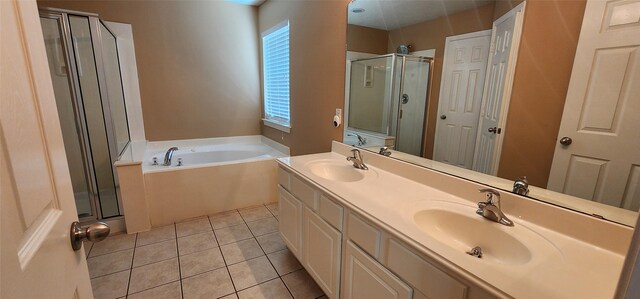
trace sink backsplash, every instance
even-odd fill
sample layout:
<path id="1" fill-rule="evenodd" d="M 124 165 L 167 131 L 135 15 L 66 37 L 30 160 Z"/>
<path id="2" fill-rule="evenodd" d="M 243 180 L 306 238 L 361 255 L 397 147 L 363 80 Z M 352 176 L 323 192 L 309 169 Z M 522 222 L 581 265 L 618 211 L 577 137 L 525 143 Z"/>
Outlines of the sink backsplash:
<path id="1" fill-rule="evenodd" d="M 632 236 L 633 228 L 622 225 L 563 208 L 511 193 L 500 191 L 501 196 L 502 210 L 512 217 L 526 220 L 593 245 L 622 255 L 626 255 Z M 401 176 L 421 184 L 430 186 L 467 200 L 474 204 L 485 198 L 478 190 L 488 186 L 447 174 L 424 168 L 402 161 L 385 157 L 369 151 L 361 151 L 364 163 Z M 332 151 L 345 156 L 352 156 L 351 150 L 355 147 L 334 141 L 332 145 Z"/>

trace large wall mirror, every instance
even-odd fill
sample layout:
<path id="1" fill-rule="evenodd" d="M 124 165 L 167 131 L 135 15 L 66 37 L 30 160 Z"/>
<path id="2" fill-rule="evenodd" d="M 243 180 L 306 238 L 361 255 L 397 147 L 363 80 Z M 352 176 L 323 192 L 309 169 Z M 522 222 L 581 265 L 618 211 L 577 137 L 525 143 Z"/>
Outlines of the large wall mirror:
<path id="1" fill-rule="evenodd" d="M 542 1 L 502 0 L 449 1 L 435 0 L 408 1 L 352 0 L 348 8 L 348 18 L 344 142 L 377 152 L 385 146 L 390 149 L 392 157 L 524 195 L 629 226 L 634 226 L 640 207 L 640 53 L 640 7 L 637 1 L 557 0 Z"/>

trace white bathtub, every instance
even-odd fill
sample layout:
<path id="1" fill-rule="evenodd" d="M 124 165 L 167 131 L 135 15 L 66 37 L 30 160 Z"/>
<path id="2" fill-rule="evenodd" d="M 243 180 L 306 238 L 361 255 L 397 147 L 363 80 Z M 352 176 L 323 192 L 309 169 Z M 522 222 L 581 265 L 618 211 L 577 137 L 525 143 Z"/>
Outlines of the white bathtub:
<path id="1" fill-rule="evenodd" d="M 156 227 L 195 217 L 214 214 L 220 212 L 273 202 L 277 202 L 277 164 L 274 159 L 288 156 L 288 149 L 262 136 L 245 136 L 191 140 L 148 142 L 142 165 L 145 194 L 151 226 Z M 167 148 L 179 147 L 174 153 L 171 166 L 162 165 Z M 152 165 L 155 157 L 159 165 Z M 182 166 L 178 166 L 178 159 L 182 159 Z"/>

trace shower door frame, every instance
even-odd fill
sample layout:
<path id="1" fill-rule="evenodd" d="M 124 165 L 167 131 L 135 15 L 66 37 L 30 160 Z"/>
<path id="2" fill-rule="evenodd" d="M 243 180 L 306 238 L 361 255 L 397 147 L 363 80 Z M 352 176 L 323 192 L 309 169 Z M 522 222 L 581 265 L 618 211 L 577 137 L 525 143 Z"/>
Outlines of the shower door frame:
<path id="1" fill-rule="evenodd" d="M 87 183 L 92 216 L 78 217 L 81 223 L 104 219 L 117 219 L 123 217 L 121 196 L 115 163 L 120 155 L 117 151 L 114 130 L 109 103 L 106 81 L 103 65 L 102 43 L 99 26 L 101 24 L 114 36 L 110 29 L 99 19 L 97 14 L 53 8 L 39 8 L 39 18 L 55 19 L 61 31 L 61 45 L 63 49 L 68 77 L 70 93 L 73 107 L 77 132 L 79 136 L 84 172 Z M 72 46 L 73 42 L 71 34 L 69 16 L 87 17 L 88 21 L 96 70 L 98 88 L 105 126 L 105 131 L 111 164 L 114 188 L 118 209 L 118 215 L 104 218 L 100 204 L 99 189 L 97 183 L 95 167 L 91 159 L 92 155 L 85 113 L 76 59 L 79 59 L 76 48 Z M 130 140 L 124 148 L 129 146 Z"/>

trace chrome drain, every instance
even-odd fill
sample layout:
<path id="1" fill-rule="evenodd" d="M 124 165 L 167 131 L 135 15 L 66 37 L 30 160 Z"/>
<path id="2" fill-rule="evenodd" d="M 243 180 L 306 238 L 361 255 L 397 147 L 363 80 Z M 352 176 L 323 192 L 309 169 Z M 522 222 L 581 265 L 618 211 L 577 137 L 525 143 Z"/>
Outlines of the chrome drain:
<path id="1" fill-rule="evenodd" d="M 483 254 L 482 252 L 482 248 L 478 246 L 475 247 L 471 249 L 472 250 L 465 252 L 468 254 L 472 256 L 474 256 L 478 258 L 482 258 Z"/>

